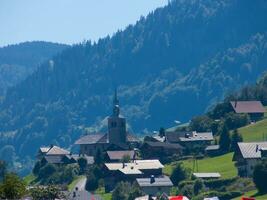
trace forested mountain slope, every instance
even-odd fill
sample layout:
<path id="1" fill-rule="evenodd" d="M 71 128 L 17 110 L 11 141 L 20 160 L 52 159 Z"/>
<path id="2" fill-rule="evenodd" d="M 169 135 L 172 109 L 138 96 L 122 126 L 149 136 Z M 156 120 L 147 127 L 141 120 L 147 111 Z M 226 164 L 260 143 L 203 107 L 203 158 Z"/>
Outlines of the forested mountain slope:
<path id="1" fill-rule="evenodd" d="M 67 45 L 58 44 L 47 42 L 41 42 L 35 41 L 37 42 L 28 42 L 22 43 L 15 45 L 11 45 L 4 47 L 0 48 L 0 96 L 4 95 L 6 89 L 17 84 L 24 79 L 30 74 L 43 62 L 53 56 L 57 54 L 67 47 Z"/>
<path id="2" fill-rule="evenodd" d="M 122 108 L 122 112 L 135 132 L 140 133 L 147 130 L 153 130 L 172 124 L 174 120 L 187 121 L 194 115 L 204 112 L 211 104 L 221 99 L 226 92 L 238 88 L 243 85 L 255 81 L 260 74 L 267 69 L 267 22 L 267 2 L 263 0 L 178 0 L 172 2 L 167 6 L 156 10 L 145 18 L 141 18 L 135 25 L 131 25 L 123 31 L 119 31 L 111 37 L 106 37 L 93 44 L 89 42 L 73 46 L 44 64 L 23 82 L 8 90 L 6 97 L 0 107 L 0 121 L 1 137 L 0 142 L 2 146 L 9 144 L 15 146 L 16 154 L 20 156 L 28 155 L 32 156 L 40 145 L 53 143 L 68 146 L 89 127 L 93 128 L 101 125 L 102 121 L 111 111 L 113 89 L 117 86 Z"/>

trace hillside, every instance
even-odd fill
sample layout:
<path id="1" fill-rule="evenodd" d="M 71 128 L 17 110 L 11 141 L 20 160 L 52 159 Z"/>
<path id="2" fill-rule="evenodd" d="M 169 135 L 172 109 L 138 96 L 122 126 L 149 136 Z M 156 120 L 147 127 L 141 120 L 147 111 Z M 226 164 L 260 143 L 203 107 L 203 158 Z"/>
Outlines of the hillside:
<path id="1" fill-rule="evenodd" d="M 151 12 L 146 18 L 142 17 L 135 25 L 131 25 L 123 31 L 119 31 L 111 37 L 106 37 L 93 44 L 89 41 L 69 48 L 49 61 L 43 63 L 40 68 L 21 83 L 8 90 L 7 94 L 0 107 L 0 116 L 1 146 L 12 145 L 15 157 L 33 156 L 40 145 L 57 144 L 68 147 L 88 128 L 97 130 L 103 124 L 103 120 L 111 111 L 111 101 L 114 87 L 118 86 L 119 96 L 122 107 L 122 111 L 134 132 L 141 133 L 157 129 L 161 126 L 167 126 L 172 124 L 174 120 L 187 121 L 194 115 L 202 113 L 211 105 L 222 98 L 226 92 L 236 89 L 243 85 L 254 82 L 267 66 L 267 25 L 265 21 L 266 17 L 267 2 L 262 0 L 254 1 L 244 0 L 177 0 L 164 7 Z"/>
<path id="2" fill-rule="evenodd" d="M 57 54 L 67 47 L 67 45 L 58 44 L 46 42 L 26 42 L 15 45 L 11 45 L 4 47 L 0 48 L 0 96 L 4 95 L 7 88 L 11 87 L 17 84 L 21 81 L 25 79 L 28 75 L 35 71 L 36 68 L 43 62 L 48 59 Z"/>

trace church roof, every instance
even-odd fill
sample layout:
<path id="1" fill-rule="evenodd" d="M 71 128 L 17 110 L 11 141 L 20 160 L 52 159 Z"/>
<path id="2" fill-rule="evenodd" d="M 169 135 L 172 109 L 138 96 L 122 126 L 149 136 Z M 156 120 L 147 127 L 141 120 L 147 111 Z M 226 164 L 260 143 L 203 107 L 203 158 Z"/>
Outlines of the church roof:
<path id="1" fill-rule="evenodd" d="M 102 134 L 98 133 L 100 134 L 89 134 L 82 137 L 78 139 L 75 143 L 76 145 L 87 144 L 105 143 L 108 143 L 108 136 L 107 132 L 106 134 Z M 140 140 L 137 137 L 132 134 L 128 133 L 127 134 L 127 141 L 130 142 L 137 142 Z"/>
<path id="2" fill-rule="evenodd" d="M 78 139 L 78 140 L 74 143 L 79 145 L 82 144 L 89 144 L 102 143 L 106 143 L 107 141 L 107 134 L 90 134 L 86 135 Z"/>

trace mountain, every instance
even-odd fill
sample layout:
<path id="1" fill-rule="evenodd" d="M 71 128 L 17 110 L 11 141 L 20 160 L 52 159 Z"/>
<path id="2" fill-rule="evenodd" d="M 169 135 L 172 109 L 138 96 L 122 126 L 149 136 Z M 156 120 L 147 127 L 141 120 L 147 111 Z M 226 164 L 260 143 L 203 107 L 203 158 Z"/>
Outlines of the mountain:
<path id="1" fill-rule="evenodd" d="M 34 155 L 40 145 L 47 145 L 52 143 L 67 147 L 72 144 L 79 136 L 89 130 L 97 130 L 103 125 L 105 117 L 111 113 L 112 93 L 117 86 L 123 115 L 127 118 L 130 127 L 136 133 L 158 130 L 160 126 L 167 126 L 172 124 L 174 120 L 187 121 L 194 115 L 204 112 L 214 103 L 222 99 L 225 93 L 239 88 L 244 85 L 254 82 L 267 67 L 267 22 L 267 2 L 263 0 L 177 0 L 171 2 L 166 6 L 150 13 L 147 17 L 143 17 L 134 25 L 130 25 L 124 30 L 100 40 L 96 43 L 87 42 L 75 45 L 42 64 L 36 71 L 19 84 L 9 89 L 0 107 L 0 116 L 1 146 L 12 145 L 16 156 L 22 157 Z"/>
<path id="2" fill-rule="evenodd" d="M 57 54 L 67 47 L 67 45 L 52 43 L 46 42 L 37 41 L 33 42 L 27 42 L 14 45 L 10 45 L 5 47 L 0 48 L 0 96 L 3 96 L 8 88 L 13 86 L 17 84 L 26 78 L 30 74 L 35 71 L 36 68 L 43 62 L 53 56 Z"/>

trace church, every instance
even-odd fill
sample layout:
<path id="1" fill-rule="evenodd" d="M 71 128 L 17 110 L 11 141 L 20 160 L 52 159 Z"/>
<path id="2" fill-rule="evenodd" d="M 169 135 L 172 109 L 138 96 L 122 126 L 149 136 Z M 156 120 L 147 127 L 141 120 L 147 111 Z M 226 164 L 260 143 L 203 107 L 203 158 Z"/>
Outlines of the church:
<path id="1" fill-rule="evenodd" d="M 80 154 L 95 156 L 98 150 L 102 151 L 113 150 L 127 150 L 131 149 L 138 144 L 139 140 L 133 135 L 127 132 L 126 123 L 126 118 L 123 117 L 120 113 L 119 101 L 117 97 L 117 92 L 115 89 L 115 92 L 113 102 L 113 112 L 108 118 L 108 129 L 107 133 L 88 134 L 82 137 L 75 142 L 76 145 L 80 145 Z"/>

